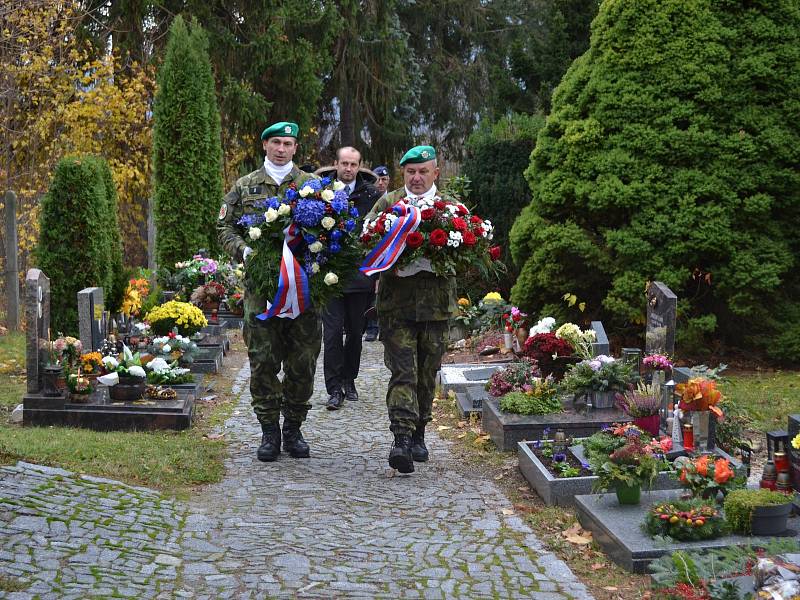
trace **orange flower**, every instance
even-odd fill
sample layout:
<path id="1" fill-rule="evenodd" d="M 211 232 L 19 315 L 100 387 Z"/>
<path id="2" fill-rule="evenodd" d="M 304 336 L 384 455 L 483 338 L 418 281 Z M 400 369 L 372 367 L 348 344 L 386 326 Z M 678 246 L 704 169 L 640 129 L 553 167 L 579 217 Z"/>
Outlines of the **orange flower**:
<path id="1" fill-rule="evenodd" d="M 686 469 L 682 469 L 680 473 L 680 477 L 679 478 L 682 483 L 687 483 L 687 471 Z"/>
<path id="2" fill-rule="evenodd" d="M 709 458 L 707 455 L 703 455 L 695 460 L 695 469 L 698 474 L 704 477 L 708 475 L 708 468 Z"/>
<path id="3" fill-rule="evenodd" d="M 715 461 L 714 468 L 714 474 L 715 482 L 719 484 L 724 484 L 735 475 L 730 466 L 729 460 L 720 458 Z"/>
<path id="4" fill-rule="evenodd" d="M 703 378 L 694 378 L 683 384 L 678 384 L 675 389 L 681 396 L 681 403 L 683 408 L 690 410 L 703 411 L 708 410 L 723 399 L 721 392 L 716 389 L 716 382 Z"/>

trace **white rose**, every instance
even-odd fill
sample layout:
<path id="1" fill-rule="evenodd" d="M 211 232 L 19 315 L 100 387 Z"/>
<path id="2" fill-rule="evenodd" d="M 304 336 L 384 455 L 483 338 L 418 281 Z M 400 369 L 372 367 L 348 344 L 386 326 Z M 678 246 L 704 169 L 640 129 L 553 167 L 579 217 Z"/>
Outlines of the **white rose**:
<path id="1" fill-rule="evenodd" d="M 338 180 L 334 182 L 333 186 L 333 190 L 338 191 L 342 190 L 346 187 L 344 183 Z"/>
<path id="2" fill-rule="evenodd" d="M 311 187 L 307 186 L 304 186 L 300 191 L 299 193 L 301 197 L 305 198 L 310 195 L 314 195 L 314 191 Z"/>
<path id="3" fill-rule="evenodd" d="M 270 208 L 266 211 L 265 216 L 265 218 L 268 223 L 274 222 L 277 218 L 278 217 L 278 213 L 275 209 L 271 208 Z"/>
<path id="4" fill-rule="evenodd" d="M 329 230 L 334 226 L 336 222 L 332 217 L 326 216 L 321 220 L 321 224 L 324 228 Z"/>
<path id="5" fill-rule="evenodd" d="M 317 241 L 309 245 L 309 251 L 313 253 L 319 253 L 323 248 L 323 246 L 321 242 Z"/>
<path id="6" fill-rule="evenodd" d="M 321 196 L 323 200 L 330 202 L 334 197 L 334 191 L 329 189 L 326 189 L 321 192 Z"/>
<path id="7" fill-rule="evenodd" d="M 172 349 L 170 345 L 169 344 L 165 344 L 162 348 L 162 352 L 167 354 L 171 352 Z"/>
<path id="8" fill-rule="evenodd" d="M 250 227 L 248 233 L 250 239 L 255 240 L 260 238 L 262 232 L 260 228 L 258 227 Z"/>
<path id="9" fill-rule="evenodd" d="M 314 274 L 318 273 L 320 269 L 320 265 L 319 264 L 315 262 L 316 263 L 312 263 L 311 269 L 313 274 Z"/>
<path id="10" fill-rule="evenodd" d="M 277 210 L 278 214 L 278 215 L 283 216 L 288 215 L 291 211 L 291 205 L 282 203 Z"/>
<path id="11" fill-rule="evenodd" d="M 335 273 L 331 272 L 330 272 L 325 275 L 324 279 L 324 283 L 330 286 L 335 284 L 338 283 L 338 277 Z"/>
<path id="12" fill-rule="evenodd" d="M 137 377 L 141 377 L 143 378 L 147 376 L 144 370 L 141 366 L 135 366 L 135 365 L 128 368 L 128 373 L 132 376 Z"/>

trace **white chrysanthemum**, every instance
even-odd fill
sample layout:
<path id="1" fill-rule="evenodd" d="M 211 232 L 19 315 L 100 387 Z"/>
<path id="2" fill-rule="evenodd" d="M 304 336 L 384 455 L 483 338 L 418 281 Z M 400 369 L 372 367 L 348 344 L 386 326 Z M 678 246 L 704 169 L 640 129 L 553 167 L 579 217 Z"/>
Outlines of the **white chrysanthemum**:
<path id="1" fill-rule="evenodd" d="M 140 366 L 135 365 L 128 368 L 128 372 L 131 376 L 144 378 L 146 375 L 144 369 Z"/>
<path id="2" fill-rule="evenodd" d="M 103 364 L 108 370 L 115 369 L 119 364 L 118 360 L 111 356 L 107 356 L 102 359 Z"/>
<path id="3" fill-rule="evenodd" d="M 160 373 L 169 370 L 169 364 L 164 359 L 159 357 L 152 360 L 146 365 L 148 369 L 156 373 Z"/>
<path id="4" fill-rule="evenodd" d="M 258 227 L 250 227 L 248 233 L 249 236 L 251 240 L 255 240 L 260 238 L 262 233 L 261 229 Z"/>

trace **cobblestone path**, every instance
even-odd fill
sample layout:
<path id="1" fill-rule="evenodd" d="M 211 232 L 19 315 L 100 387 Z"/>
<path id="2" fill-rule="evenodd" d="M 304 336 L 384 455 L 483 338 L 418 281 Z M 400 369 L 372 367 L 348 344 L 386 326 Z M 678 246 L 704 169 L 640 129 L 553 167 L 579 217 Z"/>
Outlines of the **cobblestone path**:
<path id="1" fill-rule="evenodd" d="M 313 451 L 310 459 L 293 459 L 284 453 L 276 463 L 260 464 L 254 457 L 261 433 L 249 407 L 248 368 L 242 370 L 233 389 L 240 401 L 225 426 L 229 449 L 225 481 L 206 488 L 188 503 L 169 501 L 153 491 L 22 463 L 0 469 L 0 576 L 28 581 L 30 586 L 18 592 L 0 592 L 1 599 L 112 597 L 157 598 L 477 598 L 590 599 L 589 594 L 564 563 L 546 551 L 521 519 L 511 513 L 509 502 L 493 483 L 468 478 L 434 431 L 428 436 L 431 460 L 409 476 L 393 476 L 386 461 L 390 440 L 384 398 L 388 374 L 382 362 L 382 344 L 366 344 L 358 387 L 361 399 L 332 414 L 324 409 L 325 396 L 320 359 L 313 408 L 303 432 Z"/>

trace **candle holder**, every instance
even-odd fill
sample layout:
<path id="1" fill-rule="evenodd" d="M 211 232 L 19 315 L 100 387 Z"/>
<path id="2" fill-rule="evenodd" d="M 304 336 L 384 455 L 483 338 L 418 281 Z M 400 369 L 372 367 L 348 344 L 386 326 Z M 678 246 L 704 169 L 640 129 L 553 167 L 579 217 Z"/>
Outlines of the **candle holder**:
<path id="1" fill-rule="evenodd" d="M 683 446 L 687 451 L 692 452 L 694 451 L 694 433 L 692 424 L 687 423 L 682 426 L 683 436 Z"/>

